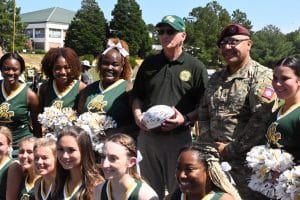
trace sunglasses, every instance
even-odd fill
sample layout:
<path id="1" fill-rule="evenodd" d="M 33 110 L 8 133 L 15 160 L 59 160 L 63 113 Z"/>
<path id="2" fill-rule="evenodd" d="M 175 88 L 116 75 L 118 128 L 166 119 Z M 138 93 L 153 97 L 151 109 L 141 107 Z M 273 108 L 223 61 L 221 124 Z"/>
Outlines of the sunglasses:
<path id="1" fill-rule="evenodd" d="M 166 33 L 166 34 L 170 36 L 171 35 L 173 35 L 178 32 L 179 31 L 177 31 L 174 29 L 169 29 L 163 30 L 165 29 L 161 29 L 157 30 L 158 35 L 162 35 Z"/>
<path id="2" fill-rule="evenodd" d="M 241 42 L 249 40 L 250 39 L 240 39 L 242 40 L 234 39 L 227 39 L 229 40 L 224 40 L 220 41 L 218 45 L 220 48 L 224 48 L 226 45 L 235 46 L 239 45 Z"/>

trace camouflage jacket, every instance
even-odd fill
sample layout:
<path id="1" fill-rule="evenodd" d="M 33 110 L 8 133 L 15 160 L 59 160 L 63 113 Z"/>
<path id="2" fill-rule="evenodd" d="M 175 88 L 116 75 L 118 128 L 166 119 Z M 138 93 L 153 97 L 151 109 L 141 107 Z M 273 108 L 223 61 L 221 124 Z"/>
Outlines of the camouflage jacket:
<path id="1" fill-rule="evenodd" d="M 250 148 L 264 141 L 264 137 L 267 127 L 267 123 L 273 110 L 277 109 L 277 103 L 275 103 L 276 95 L 272 86 L 272 78 L 273 74 L 271 69 L 267 68 L 252 60 L 234 74 L 230 74 L 227 68 L 213 74 L 209 81 L 204 97 L 202 100 L 199 110 L 201 133 L 199 140 L 211 140 L 228 144 L 225 148 L 225 157 L 230 158 L 238 157 L 250 150 Z"/>

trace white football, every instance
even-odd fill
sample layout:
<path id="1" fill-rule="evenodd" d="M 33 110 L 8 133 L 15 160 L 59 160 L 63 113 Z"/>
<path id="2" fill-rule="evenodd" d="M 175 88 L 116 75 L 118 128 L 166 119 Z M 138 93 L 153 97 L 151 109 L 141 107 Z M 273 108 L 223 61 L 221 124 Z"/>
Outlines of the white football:
<path id="1" fill-rule="evenodd" d="M 171 117 L 175 114 L 175 112 L 170 106 L 162 105 L 155 105 L 150 108 L 145 112 L 142 120 L 148 129 L 151 129 L 159 127 L 165 120 Z"/>

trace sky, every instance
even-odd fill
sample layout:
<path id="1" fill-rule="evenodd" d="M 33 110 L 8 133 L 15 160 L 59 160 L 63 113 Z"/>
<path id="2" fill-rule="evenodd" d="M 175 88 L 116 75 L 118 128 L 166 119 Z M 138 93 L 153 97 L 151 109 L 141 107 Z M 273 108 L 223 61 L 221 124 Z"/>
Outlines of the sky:
<path id="1" fill-rule="evenodd" d="M 252 22 L 254 32 L 260 30 L 264 27 L 271 24 L 276 26 L 284 33 L 288 33 L 297 30 L 300 26 L 300 0 L 218 0 L 218 3 L 231 14 L 234 10 L 239 9 L 247 14 L 247 18 Z M 208 0 L 136 0 L 142 11 L 142 17 L 146 24 L 155 24 L 159 22 L 164 15 L 174 14 L 183 17 L 187 17 L 193 8 L 200 7 L 205 7 L 207 3 L 212 2 Z M 21 13 L 24 13 L 52 7 L 59 7 L 73 11 L 77 11 L 81 6 L 81 0 L 16 0 L 17 7 L 21 7 Z M 96 0 L 105 17 L 108 21 L 112 18 L 110 14 L 118 0 Z"/>

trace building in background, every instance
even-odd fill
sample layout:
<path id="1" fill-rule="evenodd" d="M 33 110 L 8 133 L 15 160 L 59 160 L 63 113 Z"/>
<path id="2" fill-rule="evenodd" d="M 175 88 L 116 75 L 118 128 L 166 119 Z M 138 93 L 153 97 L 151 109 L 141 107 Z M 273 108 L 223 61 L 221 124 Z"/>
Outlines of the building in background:
<path id="1" fill-rule="evenodd" d="M 21 21 L 28 25 L 25 30 L 25 34 L 30 38 L 33 51 L 37 50 L 42 50 L 47 51 L 51 48 L 56 47 L 63 47 L 65 38 L 66 32 L 76 12 L 57 7 L 50 8 L 31 12 L 21 14 Z"/>

